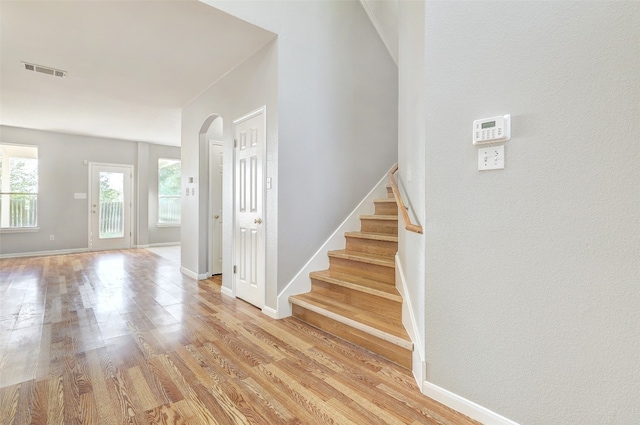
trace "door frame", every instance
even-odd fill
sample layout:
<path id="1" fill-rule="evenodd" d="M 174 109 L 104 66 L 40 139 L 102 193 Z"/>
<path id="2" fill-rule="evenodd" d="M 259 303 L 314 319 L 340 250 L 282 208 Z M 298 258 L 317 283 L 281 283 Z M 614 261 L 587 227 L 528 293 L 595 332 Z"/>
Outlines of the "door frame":
<path id="1" fill-rule="evenodd" d="M 207 273 L 209 276 L 213 276 L 213 264 L 215 260 L 213 257 L 213 246 L 214 244 L 213 229 L 215 225 L 213 206 L 214 201 L 212 196 L 213 176 L 212 146 L 220 146 L 223 150 L 223 156 L 224 154 L 224 142 L 219 140 L 209 139 L 207 141 L 207 150 L 209 159 L 209 174 L 208 213 L 208 227 L 209 231 L 208 240 L 208 256 Z M 223 167 L 223 171 L 220 197 L 221 199 L 222 213 L 224 213 L 224 186 L 225 182 L 224 175 L 224 165 Z M 222 233 L 219 237 L 222 238 Z M 224 262 L 224 255 L 223 257 L 223 264 Z M 223 268 L 224 264 L 220 266 Z M 222 249 L 222 243 L 221 245 L 221 251 Z"/>
<path id="2" fill-rule="evenodd" d="M 237 263 L 237 254 L 238 242 L 236 239 L 236 232 L 237 222 L 236 211 L 238 207 L 238 200 L 236 196 L 236 190 L 237 186 L 236 175 L 237 144 L 236 135 L 236 128 L 237 124 L 261 114 L 263 117 L 263 141 L 264 141 L 261 158 L 262 166 L 262 210 L 260 213 L 263 220 L 262 230 L 263 234 L 262 241 L 260 248 L 264 262 L 264 271 L 263 275 L 265 279 L 261 296 L 262 305 L 261 310 L 265 308 L 267 287 L 266 276 L 266 267 L 267 261 L 266 252 L 267 218 L 265 213 L 266 209 L 266 175 L 267 139 L 267 112 L 266 104 L 252 111 L 233 120 L 232 125 L 233 152 L 232 181 L 233 199 L 232 216 L 232 255 L 233 259 L 231 268 L 233 269 Z M 237 298 L 237 276 L 235 272 L 232 275 L 232 296 Z"/>
<path id="3" fill-rule="evenodd" d="M 133 175 L 135 169 L 133 165 L 129 164 L 101 163 L 102 162 L 88 162 L 88 196 L 87 203 L 88 225 L 88 251 L 96 251 L 92 246 L 92 239 L 91 235 L 92 229 L 92 214 L 91 210 L 92 192 L 92 175 L 93 167 L 105 166 L 106 167 L 113 167 L 128 168 L 130 173 L 130 203 L 131 205 L 129 211 L 130 233 L 128 241 L 128 249 L 133 248 L 133 235 L 136 230 L 134 218 L 135 201 L 133 201 L 135 187 Z"/>

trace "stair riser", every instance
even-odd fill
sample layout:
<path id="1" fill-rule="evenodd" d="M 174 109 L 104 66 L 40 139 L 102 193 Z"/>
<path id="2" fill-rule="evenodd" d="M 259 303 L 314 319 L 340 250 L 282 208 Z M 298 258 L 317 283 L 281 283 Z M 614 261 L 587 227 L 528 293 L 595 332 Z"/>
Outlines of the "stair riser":
<path id="1" fill-rule="evenodd" d="M 396 221 L 383 220 L 371 219 L 366 219 L 362 218 L 361 221 L 361 231 L 363 232 L 380 233 L 393 235 L 397 235 L 398 231 L 398 222 Z"/>
<path id="2" fill-rule="evenodd" d="M 389 203 L 385 202 L 383 203 L 375 203 L 375 214 L 378 215 L 398 215 L 398 211 L 397 206 L 395 203 Z"/>
<path id="3" fill-rule="evenodd" d="M 385 256 L 394 256 L 397 251 L 397 242 L 375 240 L 365 239 L 347 236 L 346 239 L 346 249 L 361 252 Z"/>
<path id="4" fill-rule="evenodd" d="M 349 288 L 337 285 L 317 279 L 312 279 L 313 287 L 312 291 L 332 299 L 346 303 L 397 321 L 402 321 L 402 306 L 400 302 L 390 300 L 374 295 L 365 293 Z"/>
<path id="5" fill-rule="evenodd" d="M 366 263 L 355 260 L 346 259 L 342 258 L 330 257 L 330 270 L 342 273 L 365 277 L 393 285 L 395 285 L 395 267 L 389 267 Z"/>
<path id="6" fill-rule="evenodd" d="M 294 304 L 293 307 L 293 316 L 314 326 L 346 340 L 375 353 L 407 369 L 411 369 L 412 361 L 412 355 L 411 351 L 376 337 L 367 334 L 359 330 L 343 324 Z"/>

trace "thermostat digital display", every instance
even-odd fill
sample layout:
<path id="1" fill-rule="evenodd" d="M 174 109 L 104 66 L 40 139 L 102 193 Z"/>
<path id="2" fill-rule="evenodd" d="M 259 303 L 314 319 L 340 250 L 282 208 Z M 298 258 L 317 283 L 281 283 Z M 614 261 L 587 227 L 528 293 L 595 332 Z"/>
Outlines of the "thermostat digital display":
<path id="1" fill-rule="evenodd" d="M 474 145 L 496 143 L 501 143 L 510 140 L 511 133 L 510 128 L 510 114 L 493 117 L 473 121 L 473 136 L 472 140 Z"/>

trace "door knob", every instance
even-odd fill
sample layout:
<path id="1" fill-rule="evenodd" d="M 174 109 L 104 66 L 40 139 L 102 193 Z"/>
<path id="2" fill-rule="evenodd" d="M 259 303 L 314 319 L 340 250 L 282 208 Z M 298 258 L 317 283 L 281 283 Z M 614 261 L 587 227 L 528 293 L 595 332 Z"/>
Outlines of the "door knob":
<path id="1" fill-rule="evenodd" d="M 254 220 L 254 223 L 257 224 L 262 224 L 262 219 L 260 218 L 258 218 Z"/>
<path id="2" fill-rule="evenodd" d="M 218 215 L 214 215 L 214 219 L 218 219 L 221 217 Z"/>

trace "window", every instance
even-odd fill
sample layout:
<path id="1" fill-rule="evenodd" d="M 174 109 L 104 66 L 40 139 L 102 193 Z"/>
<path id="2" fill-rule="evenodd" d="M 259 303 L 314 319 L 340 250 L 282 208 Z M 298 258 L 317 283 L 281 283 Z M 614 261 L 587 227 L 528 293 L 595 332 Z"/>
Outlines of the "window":
<path id="1" fill-rule="evenodd" d="M 6 229 L 17 228 L 35 228 L 37 224 L 38 173 L 38 148 L 34 146 L 28 146 L 4 144 L 0 144 L 0 228 Z"/>
<path id="2" fill-rule="evenodd" d="M 158 163 L 158 225 L 179 225 L 181 220 L 181 164 L 180 160 L 159 158 Z"/>

